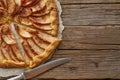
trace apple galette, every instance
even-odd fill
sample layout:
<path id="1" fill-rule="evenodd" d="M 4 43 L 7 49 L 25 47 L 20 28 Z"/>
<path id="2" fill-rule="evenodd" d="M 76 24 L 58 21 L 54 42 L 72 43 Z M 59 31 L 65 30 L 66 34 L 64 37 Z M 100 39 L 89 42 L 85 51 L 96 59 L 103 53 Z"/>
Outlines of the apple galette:
<path id="1" fill-rule="evenodd" d="M 56 48 L 61 40 L 58 38 L 57 37 L 59 22 L 58 24 L 59 19 L 58 16 L 58 12 L 56 4 L 54 1 L 55 0 L 0 0 L 0 67 L 7 68 L 12 68 L 19 67 L 17 68 L 23 67 L 32 68 L 40 64 L 46 60 L 52 53 Z"/>

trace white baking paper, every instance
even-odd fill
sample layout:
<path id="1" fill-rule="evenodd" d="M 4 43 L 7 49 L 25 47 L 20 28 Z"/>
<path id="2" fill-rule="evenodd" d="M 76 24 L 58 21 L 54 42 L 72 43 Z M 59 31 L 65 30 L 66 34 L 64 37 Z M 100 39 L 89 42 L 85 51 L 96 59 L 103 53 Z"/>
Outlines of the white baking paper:
<path id="1" fill-rule="evenodd" d="M 12 68 L 8 69 L 4 68 L 0 68 L 0 78 L 1 76 L 3 80 L 3 77 L 6 77 L 18 75 L 23 72 L 24 72 L 24 69 L 20 68 L 14 68 L 10 69 Z M 59 1 L 57 0 L 54 1 L 56 2 L 59 12 L 59 25 L 58 38 L 62 39 L 62 33 L 64 29 L 64 28 L 61 16 L 62 10 L 62 8 Z"/>

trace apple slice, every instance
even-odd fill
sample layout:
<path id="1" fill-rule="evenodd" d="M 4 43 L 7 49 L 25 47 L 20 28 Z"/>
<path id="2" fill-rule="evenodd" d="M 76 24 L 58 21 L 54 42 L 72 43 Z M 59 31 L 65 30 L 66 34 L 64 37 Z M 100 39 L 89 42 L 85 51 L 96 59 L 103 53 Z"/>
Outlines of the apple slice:
<path id="1" fill-rule="evenodd" d="M 26 2 L 26 0 L 21 0 L 22 2 L 22 4 Z"/>
<path id="2" fill-rule="evenodd" d="M 21 18 L 20 21 L 21 19 L 21 24 L 28 25 L 26 26 L 31 26 L 32 24 L 32 22 L 27 18 Z"/>
<path id="3" fill-rule="evenodd" d="M 2 52 L 7 60 L 11 60 L 11 58 L 8 52 L 8 45 L 7 44 L 3 42 L 1 46 L 1 48 Z"/>
<path id="4" fill-rule="evenodd" d="M 3 23 L 7 22 L 8 19 L 7 16 L 8 15 L 7 10 L 3 9 L 5 8 L 0 7 L 0 24 L 5 24 Z"/>
<path id="5" fill-rule="evenodd" d="M 22 1 L 20 0 L 15 0 L 16 7 L 15 8 L 15 12 L 13 13 L 18 13 L 22 4 Z"/>
<path id="6" fill-rule="evenodd" d="M 26 18 L 18 16 L 16 16 L 15 19 L 15 21 L 20 23 L 24 25 L 31 26 L 32 24 L 32 23 L 26 16 Z"/>
<path id="7" fill-rule="evenodd" d="M 1 7 L 7 10 L 7 0 L 0 0 L 0 7 Z"/>
<path id="8" fill-rule="evenodd" d="M 10 35 L 6 35 L 2 34 L 2 37 L 5 42 L 10 45 L 15 44 L 16 44 L 16 41 L 11 38 Z"/>
<path id="9" fill-rule="evenodd" d="M 33 23 L 33 26 L 38 29 L 45 31 L 51 31 L 53 29 L 48 25 L 38 25 Z"/>
<path id="10" fill-rule="evenodd" d="M 2 39 L 8 44 L 15 44 L 16 43 L 15 39 L 11 38 L 14 36 L 11 36 L 11 32 L 9 28 L 9 25 L 8 24 L 4 24 L 2 30 Z"/>
<path id="11" fill-rule="evenodd" d="M 9 45 L 8 50 L 9 52 L 7 53 L 9 53 L 11 58 L 13 61 L 17 61 L 18 62 L 18 60 L 16 58 L 16 57 L 12 51 L 11 47 Z"/>
<path id="12" fill-rule="evenodd" d="M 29 1 L 25 1 L 22 5 L 24 7 L 30 7 L 36 5 L 38 0 L 27 0 Z M 39 1 L 40 1 L 41 0 L 39 0 Z"/>
<path id="13" fill-rule="evenodd" d="M 12 16 L 15 10 L 16 4 L 15 5 L 15 0 L 7 0 L 8 7 L 8 11 Z"/>
<path id="14" fill-rule="evenodd" d="M 2 34 L 8 34 L 8 32 L 10 32 L 9 24 L 5 23 L 7 24 L 2 25 L 2 31 L 1 29 Z"/>
<path id="15" fill-rule="evenodd" d="M 32 60 L 35 55 L 34 53 L 30 48 L 30 47 L 27 42 L 28 41 L 24 40 L 23 46 L 27 56 L 31 58 Z"/>
<path id="16" fill-rule="evenodd" d="M 18 23 L 20 23 L 20 19 L 19 15 L 17 15 L 14 17 L 14 21 Z"/>
<path id="17" fill-rule="evenodd" d="M 16 33 L 18 34 L 19 33 L 18 29 L 19 30 L 18 26 L 15 25 L 17 24 L 14 25 Z M 24 41 L 20 35 L 18 35 L 18 37 L 20 41 L 20 43 L 24 43 L 22 42 Z M 11 34 L 11 38 L 16 40 L 17 39 L 13 36 L 17 36 L 15 35 L 17 34 L 13 33 Z M 16 41 L 16 43 L 17 43 L 17 42 Z"/>
<path id="18" fill-rule="evenodd" d="M 5 7 L 3 0 L 0 0 L 0 7 L 4 7 L 3 8 Z"/>
<path id="19" fill-rule="evenodd" d="M 8 6 L 7 1 L 8 0 L 2 0 L 4 4 L 6 10 L 7 9 L 9 8 L 6 6 Z"/>
<path id="20" fill-rule="evenodd" d="M 32 33 L 36 33 L 37 32 L 36 29 L 31 28 L 26 26 L 27 27 L 24 27 L 22 28 L 28 32 Z"/>
<path id="21" fill-rule="evenodd" d="M 46 4 L 45 4 L 45 1 L 43 0 L 40 1 L 40 2 L 38 2 L 38 4 L 35 5 L 35 6 L 31 7 L 32 13 L 36 13 L 36 12 L 39 12 L 43 10 L 46 8 Z M 39 1 L 39 0 L 38 0 Z"/>
<path id="22" fill-rule="evenodd" d="M 16 30 L 21 37 L 27 38 L 31 38 L 32 36 L 32 34 L 25 30 L 22 25 L 20 26 L 16 24 L 15 27 Z"/>
<path id="23" fill-rule="evenodd" d="M 0 45 L 1 45 L 3 41 L 2 40 L 2 27 L 4 26 L 0 26 Z"/>
<path id="24" fill-rule="evenodd" d="M 23 17 L 27 17 L 31 15 L 32 11 L 30 8 L 23 8 L 19 13 L 20 16 Z"/>
<path id="25" fill-rule="evenodd" d="M 19 32 L 20 35 L 25 38 L 31 38 L 32 36 L 33 35 L 28 32 L 22 29 L 20 29 Z"/>
<path id="26" fill-rule="evenodd" d="M 0 46 L 2 44 L 3 40 L 2 41 L 2 36 L 0 34 Z"/>
<path id="27" fill-rule="evenodd" d="M 0 1 L 0 7 L 3 7 L 2 3 Z"/>
<path id="28" fill-rule="evenodd" d="M 4 4 L 4 8 L 7 9 L 8 9 L 8 5 L 7 1 L 9 0 L 2 0 Z"/>
<path id="29" fill-rule="evenodd" d="M 22 1 L 20 0 L 15 0 L 15 2 L 20 8 L 22 4 Z"/>
<path id="30" fill-rule="evenodd" d="M 28 65 L 32 63 L 32 59 L 34 56 L 31 57 L 29 54 L 30 53 L 27 53 L 24 47 L 23 45 L 23 47 L 25 52 L 24 57 L 25 57 L 25 61 L 26 65 Z M 23 44 L 24 44 L 24 43 L 23 42 Z"/>
<path id="31" fill-rule="evenodd" d="M 35 43 L 40 47 L 43 49 L 47 48 L 49 45 L 50 44 L 46 42 L 41 39 L 35 35 L 32 37 L 32 38 Z"/>
<path id="32" fill-rule="evenodd" d="M 0 48 L 0 61 L 5 59 L 2 52 L 1 47 Z"/>
<path id="33" fill-rule="evenodd" d="M 24 58 L 23 58 L 19 49 L 17 45 L 11 45 L 13 53 L 15 54 L 16 58 L 20 61 L 24 61 Z"/>
<path id="34" fill-rule="evenodd" d="M 33 23 L 42 24 L 50 24 L 51 23 L 50 16 L 48 15 L 40 17 L 29 17 L 29 20 L 33 22 Z"/>
<path id="35" fill-rule="evenodd" d="M 32 14 L 32 16 L 37 17 L 45 16 L 46 15 L 50 13 L 50 11 L 48 11 L 44 12 L 36 13 Z"/>
<path id="36" fill-rule="evenodd" d="M 18 26 L 24 30 L 30 33 L 36 33 L 37 31 L 37 30 L 27 26 L 23 25 L 18 25 L 17 23 L 17 27 Z"/>
<path id="37" fill-rule="evenodd" d="M 40 54 L 44 52 L 44 50 L 36 45 L 32 39 L 27 39 L 27 41 L 31 48 L 35 53 L 39 55 Z"/>
<path id="38" fill-rule="evenodd" d="M 39 31 L 37 35 L 38 37 L 47 42 L 51 43 L 55 41 L 56 40 L 57 40 L 59 39 L 48 34 L 41 31 Z"/>

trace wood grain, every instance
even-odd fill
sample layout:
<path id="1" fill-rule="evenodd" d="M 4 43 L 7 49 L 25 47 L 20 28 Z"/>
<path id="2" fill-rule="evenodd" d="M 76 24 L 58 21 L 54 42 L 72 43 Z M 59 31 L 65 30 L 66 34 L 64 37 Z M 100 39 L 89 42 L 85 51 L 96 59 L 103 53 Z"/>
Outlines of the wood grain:
<path id="1" fill-rule="evenodd" d="M 70 25 L 74 26 L 79 25 L 120 25 L 120 4 L 80 4 L 76 5 L 73 4 L 69 5 L 62 5 L 63 9 L 63 16 L 62 14 L 64 25 L 67 25 L 71 26 Z"/>
<path id="2" fill-rule="evenodd" d="M 75 4 L 73 3 L 77 4 L 81 4 L 85 3 L 83 4 L 90 3 L 98 3 L 96 4 L 100 3 L 98 4 L 103 3 L 109 3 L 107 4 L 113 3 L 111 4 L 116 3 L 120 3 L 120 0 L 58 0 L 62 3 L 60 4 Z"/>
<path id="3" fill-rule="evenodd" d="M 59 45 L 59 49 L 113 49 L 117 50 L 115 49 L 120 49 L 120 26 L 65 26 L 65 29 L 63 33 L 63 40 L 60 46 Z"/>
<path id="4" fill-rule="evenodd" d="M 72 51 L 68 50 L 58 50 L 54 56 L 54 58 L 53 59 L 65 57 L 69 57 L 72 58 L 72 61 L 59 67 L 49 71 L 37 77 L 38 79 L 43 78 L 60 79 L 87 79 L 100 78 L 98 79 L 103 78 L 114 78 L 119 77 L 120 79 L 120 63 L 119 65 L 120 61 L 120 56 L 117 55 L 120 55 L 120 50 L 70 50 Z"/>

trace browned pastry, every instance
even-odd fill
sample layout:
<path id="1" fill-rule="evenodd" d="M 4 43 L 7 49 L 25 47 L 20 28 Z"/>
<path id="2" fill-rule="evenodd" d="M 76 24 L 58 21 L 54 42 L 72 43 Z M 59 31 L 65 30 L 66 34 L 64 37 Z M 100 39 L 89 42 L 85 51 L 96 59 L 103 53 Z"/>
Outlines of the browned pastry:
<path id="1" fill-rule="evenodd" d="M 23 67 L 32 68 L 44 62 L 52 53 L 56 48 L 61 40 L 58 38 L 57 37 L 59 23 L 58 25 L 59 18 L 58 17 L 58 12 L 57 7 L 54 1 L 55 0 L 0 0 L 0 67 L 9 68 L 19 67 L 17 68 Z M 11 23 L 14 23 L 14 27 L 11 27 Z"/>

